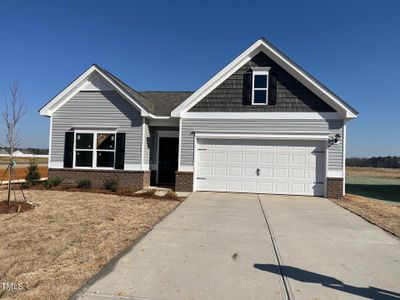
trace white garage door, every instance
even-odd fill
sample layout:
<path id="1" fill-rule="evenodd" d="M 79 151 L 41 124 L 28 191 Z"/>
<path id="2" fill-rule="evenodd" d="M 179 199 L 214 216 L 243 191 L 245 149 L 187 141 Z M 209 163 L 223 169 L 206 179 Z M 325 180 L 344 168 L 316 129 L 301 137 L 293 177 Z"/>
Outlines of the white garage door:
<path id="1" fill-rule="evenodd" d="M 199 139 L 197 145 L 196 189 L 200 191 L 226 191 L 304 195 L 314 195 L 319 196 L 324 195 L 325 167 L 325 151 L 324 142 L 316 141 L 286 141 L 256 140 L 229 140 Z"/>

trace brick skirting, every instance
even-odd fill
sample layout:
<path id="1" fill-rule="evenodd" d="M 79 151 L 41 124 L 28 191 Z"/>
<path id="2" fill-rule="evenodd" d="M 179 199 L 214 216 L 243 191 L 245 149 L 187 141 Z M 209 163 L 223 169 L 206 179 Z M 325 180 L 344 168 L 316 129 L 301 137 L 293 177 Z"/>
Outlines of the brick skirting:
<path id="1" fill-rule="evenodd" d="M 330 198 L 338 199 L 343 197 L 343 178 L 327 178 L 327 197 Z"/>
<path id="2" fill-rule="evenodd" d="M 175 191 L 180 192 L 192 192 L 193 190 L 193 172 L 185 172 L 177 171 L 176 174 Z"/>
<path id="3" fill-rule="evenodd" d="M 135 189 L 142 189 L 150 185 L 150 171 L 140 171 L 118 170 L 88 170 L 70 169 L 65 168 L 61 169 L 48 169 L 48 178 L 61 177 L 63 180 L 62 185 L 67 186 L 76 186 L 78 180 L 83 179 L 87 179 L 91 180 L 92 186 L 94 188 L 103 188 L 104 181 L 111 179 L 118 179 L 120 187 L 129 187 Z"/>

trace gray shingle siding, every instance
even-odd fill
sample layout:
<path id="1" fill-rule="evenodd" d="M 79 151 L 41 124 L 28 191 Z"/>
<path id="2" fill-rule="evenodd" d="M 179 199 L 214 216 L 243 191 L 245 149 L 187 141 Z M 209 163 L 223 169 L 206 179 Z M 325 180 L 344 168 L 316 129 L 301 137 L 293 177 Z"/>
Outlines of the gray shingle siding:
<path id="1" fill-rule="evenodd" d="M 283 133 L 325 133 L 334 134 L 339 133 L 343 137 L 343 120 L 256 120 L 230 119 L 232 120 L 220 119 L 183 119 L 181 133 L 181 166 L 193 166 L 194 140 L 194 136 L 193 132 L 212 132 L 235 133 L 260 133 L 264 134 Z M 329 146 L 328 153 L 328 170 L 333 171 L 337 171 L 342 170 L 343 156 L 343 143 L 342 142 Z"/>
<path id="2" fill-rule="evenodd" d="M 51 152 L 50 163 L 63 163 L 65 132 L 77 128 L 85 128 L 89 129 L 104 128 L 116 128 L 118 131 L 126 133 L 125 164 L 141 164 L 141 158 L 142 119 L 139 111 L 126 101 L 121 95 L 114 91 L 105 91 L 101 92 L 80 92 L 73 97 L 60 108 L 52 117 L 52 129 Z"/>
<path id="3" fill-rule="evenodd" d="M 227 79 L 197 104 L 188 111 L 192 112 L 331 112 L 335 110 L 332 108 L 303 85 L 296 79 L 284 70 L 267 56 L 263 53 L 260 53 L 255 56 L 246 64 L 242 67 L 234 74 Z M 260 106 L 243 105 L 243 88 L 244 74 L 250 72 L 252 67 L 267 67 L 271 67 L 270 72 L 277 74 L 277 91 L 276 104 L 268 106 Z"/>

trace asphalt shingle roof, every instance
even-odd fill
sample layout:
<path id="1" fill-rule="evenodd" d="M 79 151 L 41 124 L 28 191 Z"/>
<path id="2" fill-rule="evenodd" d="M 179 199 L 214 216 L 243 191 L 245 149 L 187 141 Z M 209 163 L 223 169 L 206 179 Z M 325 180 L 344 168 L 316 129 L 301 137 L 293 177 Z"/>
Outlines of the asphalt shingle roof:
<path id="1" fill-rule="evenodd" d="M 106 74 L 117 85 L 127 93 L 133 97 L 140 104 L 151 113 L 155 115 L 166 116 L 170 116 L 170 113 L 180 104 L 190 96 L 194 92 L 180 91 L 148 91 L 138 92 L 106 70 L 97 65 L 95 66 Z"/>
<path id="2" fill-rule="evenodd" d="M 154 106 L 154 114 L 162 116 L 169 116 L 172 111 L 189 97 L 194 92 L 182 91 L 144 91 L 139 93 L 150 101 Z"/>

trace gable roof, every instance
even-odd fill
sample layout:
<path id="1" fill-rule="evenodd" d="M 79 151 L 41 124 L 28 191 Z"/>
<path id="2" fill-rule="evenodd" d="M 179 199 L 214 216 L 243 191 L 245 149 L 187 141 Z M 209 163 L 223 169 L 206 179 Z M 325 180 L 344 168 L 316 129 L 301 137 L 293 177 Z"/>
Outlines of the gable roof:
<path id="1" fill-rule="evenodd" d="M 105 79 L 123 96 L 141 111 L 142 116 L 169 118 L 172 111 L 194 92 L 156 91 L 152 91 L 138 92 L 108 71 L 98 65 L 94 64 L 71 83 L 63 90 L 47 103 L 39 110 L 40 114 L 46 116 L 50 116 L 62 106 L 67 101 L 75 95 L 90 76 L 97 72 L 99 74 Z"/>
<path id="2" fill-rule="evenodd" d="M 241 54 L 207 82 L 175 109 L 171 113 L 171 117 L 180 117 L 191 108 L 200 101 L 228 78 L 260 52 L 263 52 L 290 74 L 324 101 L 338 112 L 342 117 L 350 119 L 357 117 L 358 112 L 338 96 L 307 72 L 280 51 L 264 38 L 260 38 Z"/>

